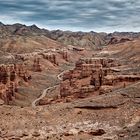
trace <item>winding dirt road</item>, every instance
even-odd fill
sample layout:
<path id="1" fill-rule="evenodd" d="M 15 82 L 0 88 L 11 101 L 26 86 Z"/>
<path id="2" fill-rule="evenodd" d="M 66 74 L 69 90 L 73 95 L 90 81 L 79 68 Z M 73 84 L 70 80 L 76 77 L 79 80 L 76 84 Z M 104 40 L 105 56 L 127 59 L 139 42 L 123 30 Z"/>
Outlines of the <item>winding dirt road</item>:
<path id="1" fill-rule="evenodd" d="M 57 80 L 58 78 L 61 82 L 63 79 L 63 74 L 71 70 L 66 70 L 62 72 L 57 76 Z"/>
<path id="2" fill-rule="evenodd" d="M 53 90 L 58 86 L 55 86 L 47 88 L 44 90 L 43 91 L 40 97 L 33 101 L 32 103 L 32 107 L 36 107 L 41 99 L 43 99 L 49 91 Z"/>
<path id="3" fill-rule="evenodd" d="M 56 84 L 55 86 L 49 87 L 43 90 L 43 91 L 40 97 L 36 99 L 32 102 L 32 107 L 36 107 L 39 103 L 40 100 L 44 98 L 47 94 L 49 92 L 53 90 L 58 86 Z M 68 70 L 61 72 L 57 77 L 57 79 L 61 80 L 59 81 L 63 80 L 63 77 L 62 77 L 64 73 L 70 71 Z"/>

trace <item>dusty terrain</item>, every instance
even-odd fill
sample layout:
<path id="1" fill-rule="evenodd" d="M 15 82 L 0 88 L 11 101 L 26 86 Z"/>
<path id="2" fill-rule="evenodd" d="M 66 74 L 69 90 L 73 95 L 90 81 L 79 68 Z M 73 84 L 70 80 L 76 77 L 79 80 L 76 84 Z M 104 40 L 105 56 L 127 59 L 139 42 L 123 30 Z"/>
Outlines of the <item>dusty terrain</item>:
<path id="1" fill-rule="evenodd" d="M 75 32 L 51 31 L 40 29 L 34 25 L 32 26 L 27 26 L 19 24 L 9 25 L 1 25 L 0 26 L 1 41 L 0 39 L 0 119 L 0 140 L 74 140 L 140 140 L 140 48 L 139 33 L 120 33 L 116 32 L 111 34 L 90 32 L 90 33 Z"/>

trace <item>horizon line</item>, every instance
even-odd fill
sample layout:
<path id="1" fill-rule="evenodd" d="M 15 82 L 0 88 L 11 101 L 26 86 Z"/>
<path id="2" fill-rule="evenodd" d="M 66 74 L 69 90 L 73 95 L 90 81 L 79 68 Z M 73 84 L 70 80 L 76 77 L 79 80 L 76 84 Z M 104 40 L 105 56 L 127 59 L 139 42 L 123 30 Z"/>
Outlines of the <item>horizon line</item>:
<path id="1" fill-rule="evenodd" d="M 107 33 L 108 34 L 117 32 L 118 33 L 140 33 L 140 31 L 136 31 L 132 30 L 128 31 L 124 30 L 117 30 L 107 31 L 103 30 L 105 31 L 97 30 L 96 29 L 94 30 L 85 29 L 81 30 L 78 29 L 74 30 L 76 29 L 65 28 L 61 28 L 57 27 L 55 28 L 47 26 L 40 25 L 35 23 L 30 23 L 18 22 L 6 23 L 2 21 L 0 21 L 1 24 L 6 25 L 13 25 L 18 24 L 29 27 L 34 25 L 38 28 L 43 30 L 44 28 L 44 30 L 53 31 L 57 31 L 57 30 L 65 32 L 79 32 L 88 33 L 92 32 L 97 33 Z"/>

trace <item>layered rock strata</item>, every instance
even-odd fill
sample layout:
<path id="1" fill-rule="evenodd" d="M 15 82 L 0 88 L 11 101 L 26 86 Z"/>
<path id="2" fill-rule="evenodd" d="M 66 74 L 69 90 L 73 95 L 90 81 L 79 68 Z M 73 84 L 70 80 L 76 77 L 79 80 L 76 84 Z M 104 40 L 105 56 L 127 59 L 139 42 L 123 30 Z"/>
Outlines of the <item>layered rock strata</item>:
<path id="1" fill-rule="evenodd" d="M 4 104 L 9 104 L 11 100 L 12 101 L 14 97 L 15 99 L 15 93 L 18 92 L 18 87 L 21 80 L 25 81 L 26 82 L 31 79 L 31 76 L 26 68 L 27 67 L 23 64 L 12 64 L 10 65 L 1 65 L 0 68 L 0 98 L 6 103 Z"/>

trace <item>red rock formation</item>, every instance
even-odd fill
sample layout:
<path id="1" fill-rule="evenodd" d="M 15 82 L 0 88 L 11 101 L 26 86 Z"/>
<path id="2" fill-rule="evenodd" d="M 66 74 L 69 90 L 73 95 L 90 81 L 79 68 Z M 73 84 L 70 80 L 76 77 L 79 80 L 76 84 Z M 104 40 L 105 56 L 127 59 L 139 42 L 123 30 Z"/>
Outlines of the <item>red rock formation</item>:
<path id="1" fill-rule="evenodd" d="M 102 69 L 102 65 L 100 64 L 95 64 L 97 65 L 93 64 L 82 64 L 82 69 L 80 70 L 82 70 L 81 74 L 82 78 L 84 77 L 88 77 L 92 75 L 93 71 L 93 70 L 98 69 L 96 70 L 101 69 Z"/>
<path id="2" fill-rule="evenodd" d="M 70 71 L 63 74 L 63 81 L 67 79 L 71 80 L 72 79 L 74 78 L 79 79 L 81 78 L 81 71 L 77 70 L 70 70 Z"/>
<path id="3" fill-rule="evenodd" d="M 99 69 L 95 69 L 92 74 L 91 81 L 90 80 L 91 85 L 95 86 L 96 90 L 100 88 L 101 87 L 103 83 L 103 80 L 104 74 L 102 69 L 97 70 Z"/>
<path id="4" fill-rule="evenodd" d="M 64 73 L 63 77 L 63 81 L 61 82 L 60 89 L 60 95 L 63 97 L 65 97 L 73 95 L 78 97 L 82 97 L 86 95 L 86 93 L 94 92 L 96 90 L 102 85 L 103 76 L 102 65 L 100 64 L 82 64 L 80 67 L 78 64 L 78 68 L 76 67 L 75 69 L 71 70 L 68 72 Z M 86 77 L 91 77 L 91 82 L 90 80 L 88 85 L 81 86 L 83 85 L 79 86 L 78 85 L 77 81 L 78 79 L 80 80 Z M 85 95 L 84 93 L 85 91 Z"/>
<path id="5" fill-rule="evenodd" d="M 56 61 L 56 54 L 54 53 L 42 53 L 43 58 L 48 60 L 49 61 L 54 64 L 55 64 L 59 65 L 58 64 Z"/>
<path id="6" fill-rule="evenodd" d="M 70 86 L 70 80 L 66 80 L 62 82 L 61 81 L 60 88 L 60 96 L 63 97 L 68 97 L 66 96 L 71 95 Z"/>
<path id="7" fill-rule="evenodd" d="M 41 72 L 42 71 L 40 63 L 40 58 L 36 58 L 34 59 L 33 70 L 36 72 Z"/>
<path id="8" fill-rule="evenodd" d="M 82 69 L 82 65 L 85 64 L 93 64 L 95 66 L 103 65 L 101 66 L 106 68 L 118 66 L 118 62 L 115 60 L 111 58 L 106 58 L 102 57 L 104 58 L 82 58 L 78 60 L 80 61 L 77 61 L 75 66 L 77 70 L 78 69 Z"/>
<path id="9" fill-rule="evenodd" d="M 61 81 L 60 88 L 60 96 L 62 97 L 69 98 L 69 96 L 73 98 L 81 98 L 86 97 L 90 95 L 98 92 L 98 94 L 104 94 L 104 93 L 112 91 L 113 88 L 117 88 L 115 86 L 121 83 L 122 82 L 134 82 L 140 80 L 140 76 L 136 75 L 117 75 L 116 70 L 110 68 L 112 67 L 109 66 L 113 66 L 117 65 L 113 59 L 93 58 L 89 58 L 85 59 L 80 59 L 76 64 L 74 69 L 67 72 L 63 74 L 63 81 Z M 88 83 L 87 81 L 88 79 Z"/>
<path id="10" fill-rule="evenodd" d="M 16 64 L 14 65 L 1 65 L 0 68 L 0 97 L 6 104 L 10 104 L 9 103 L 14 97 L 15 99 L 15 94 L 18 90 L 18 86 L 19 80 L 24 80 L 26 83 L 31 77 L 28 72 L 26 68 L 25 69 L 25 65 L 21 64 Z"/>
<path id="11" fill-rule="evenodd" d="M 121 82 L 135 82 L 140 80 L 140 76 L 138 75 L 108 75 L 104 77 L 104 79 L 103 84 L 106 85 L 114 85 Z"/>
<path id="12" fill-rule="evenodd" d="M 61 53 L 64 60 L 68 61 L 69 59 L 68 52 L 66 51 L 62 51 Z"/>
<path id="13" fill-rule="evenodd" d="M 95 86 L 89 85 L 90 86 L 85 86 L 80 88 L 80 93 L 78 97 L 83 98 L 87 96 L 88 96 L 88 94 L 95 91 Z"/>

